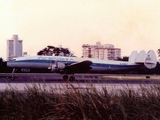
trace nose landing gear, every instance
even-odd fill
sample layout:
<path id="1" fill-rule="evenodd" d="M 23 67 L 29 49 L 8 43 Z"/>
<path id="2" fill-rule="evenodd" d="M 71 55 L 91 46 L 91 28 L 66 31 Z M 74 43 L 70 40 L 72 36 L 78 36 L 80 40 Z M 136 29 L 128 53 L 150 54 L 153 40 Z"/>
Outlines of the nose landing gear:
<path id="1" fill-rule="evenodd" d="M 15 80 L 15 78 L 14 74 L 16 71 L 15 67 L 12 71 L 12 74 L 10 78 L 11 80 Z"/>

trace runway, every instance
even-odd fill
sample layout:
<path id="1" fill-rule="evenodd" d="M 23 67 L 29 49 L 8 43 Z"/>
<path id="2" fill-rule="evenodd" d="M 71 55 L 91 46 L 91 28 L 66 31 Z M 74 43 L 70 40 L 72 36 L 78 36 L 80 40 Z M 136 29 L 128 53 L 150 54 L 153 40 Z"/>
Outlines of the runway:
<path id="1" fill-rule="evenodd" d="M 76 80 L 71 83 L 98 83 L 123 84 L 160 84 L 160 75 L 144 75 L 126 74 L 75 74 L 75 76 Z M 10 79 L 12 75 L 11 73 L 1 73 L 0 76 L 0 83 L 30 83 L 34 82 L 39 83 L 65 83 L 67 82 L 62 79 L 63 77 L 63 75 L 62 74 L 50 73 L 15 73 L 14 75 L 15 79 L 13 80 Z"/>
<path id="2" fill-rule="evenodd" d="M 25 91 L 27 87 L 32 87 L 35 85 L 39 88 L 41 89 L 46 88 L 44 89 L 50 90 L 51 87 L 52 89 L 52 90 L 60 92 L 66 90 L 73 89 L 89 90 L 94 88 L 102 90 L 104 87 L 111 91 L 115 90 L 116 91 L 120 89 L 124 89 L 127 87 L 129 87 L 135 90 L 139 91 L 140 87 L 140 85 L 150 86 L 151 85 L 159 85 L 160 83 L 160 75 L 135 75 L 123 74 L 125 75 L 119 74 L 75 74 L 75 76 L 76 80 L 72 82 L 68 81 L 63 81 L 62 79 L 63 75 L 59 74 L 54 74 L 56 73 L 51 74 L 45 73 L 16 73 L 14 74 L 15 78 L 15 80 L 11 80 L 10 77 L 13 75 L 9 73 L 1 73 L 0 76 L 0 90 L 13 89 L 21 91 Z"/>

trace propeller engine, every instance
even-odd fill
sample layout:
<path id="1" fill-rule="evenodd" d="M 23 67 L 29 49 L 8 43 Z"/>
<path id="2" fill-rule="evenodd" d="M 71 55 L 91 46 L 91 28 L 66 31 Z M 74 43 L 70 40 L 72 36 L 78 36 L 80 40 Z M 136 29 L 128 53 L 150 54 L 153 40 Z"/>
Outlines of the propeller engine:
<path id="1" fill-rule="evenodd" d="M 60 62 L 55 62 L 55 63 L 51 65 L 51 71 L 54 72 L 61 71 L 65 68 L 65 64 Z"/>

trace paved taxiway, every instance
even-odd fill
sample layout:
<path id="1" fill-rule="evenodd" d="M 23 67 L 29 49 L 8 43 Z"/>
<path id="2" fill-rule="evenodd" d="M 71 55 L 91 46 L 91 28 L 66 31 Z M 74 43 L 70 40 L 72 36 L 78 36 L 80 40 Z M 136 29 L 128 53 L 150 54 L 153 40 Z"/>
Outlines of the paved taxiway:
<path id="1" fill-rule="evenodd" d="M 98 89 L 103 89 L 103 87 L 107 88 L 107 90 L 111 90 L 111 91 L 115 90 L 116 91 L 120 89 L 124 89 L 129 87 L 130 88 L 139 91 L 139 90 L 141 86 L 139 85 L 144 85 L 147 87 L 149 87 L 151 85 L 160 84 L 160 75 L 132 75 L 124 74 L 126 75 L 114 74 L 75 74 L 76 80 L 72 82 L 67 82 L 62 80 L 62 76 L 64 76 L 59 74 L 37 73 L 15 73 L 14 76 L 16 77 L 15 80 L 10 80 L 10 78 L 12 75 L 13 74 L 3 73 L 1 74 L 0 75 L 0 92 L 1 90 L 10 89 L 15 89 L 21 91 L 27 90 L 25 89 L 31 87 L 33 87 L 35 84 L 38 88 L 42 89 L 44 88 L 50 91 L 50 87 L 55 91 L 62 92 L 69 89 L 73 89 L 73 85 L 74 87 L 74 89 L 89 90 L 93 89 L 92 85 L 93 86 Z"/>
<path id="2" fill-rule="evenodd" d="M 160 84 L 160 75 L 144 75 L 126 74 L 90 74 L 75 74 L 75 76 L 76 80 L 72 82 L 75 83 L 79 82 L 82 83 L 87 82 L 98 83 L 102 83 L 121 84 L 152 84 L 157 83 L 155 84 Z M 0 73 L 0 83 L 22 83 L 39 82 L 54 83 L 58 83 L 67 82 L 62 80 L 63 75 L 54 73 L 16 73 L 14 74 L 15 78 L 16 79 L 12 80 L 10 79 L 12 75 L 11 73 Z"/>

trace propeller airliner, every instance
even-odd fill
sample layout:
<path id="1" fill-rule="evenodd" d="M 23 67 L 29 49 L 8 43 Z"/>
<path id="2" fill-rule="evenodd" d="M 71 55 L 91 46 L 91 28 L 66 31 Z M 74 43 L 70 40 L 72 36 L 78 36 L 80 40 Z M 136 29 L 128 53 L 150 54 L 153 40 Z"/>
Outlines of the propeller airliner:
<path id="1" fill-rule="evenodd" d="M 59 73 L 64 74 L 63 77 L 64 80 L 71 80 L 71 81 L 75 80 L 74 73 L 106 73 L 109 71 L 114 71 L 127 70 L 139 68 L 143 66 L 147 67 L 148 69 L 152 69 L 156 67 L 157 63 L 157 59 L 154 51 L 152 50 L 148 51 L 148 53 L 147 53 L 143 50 L 139 53 L 139 55 L 137 51 L 133 51 L 131 55 L 129 56 L 129 60 L 127 61 L 121 61 L 107 60 L 103 60 L 92 58 L 81 58 L 75 57 L 55 56 L 26 56 L 14 58 L 12 60 L 8 61 L 7 62 L 7 66 L 13 68 L 12 74 L 13 73 L 14 73 L 16 69 L 24 68 L 25 69 L 33 69 L 31 68 L 38 69 L 48 69 L 52 72 L 55 73 Z M 69 78 L 68 75 L 71 74 L 71 75 Z"/>

